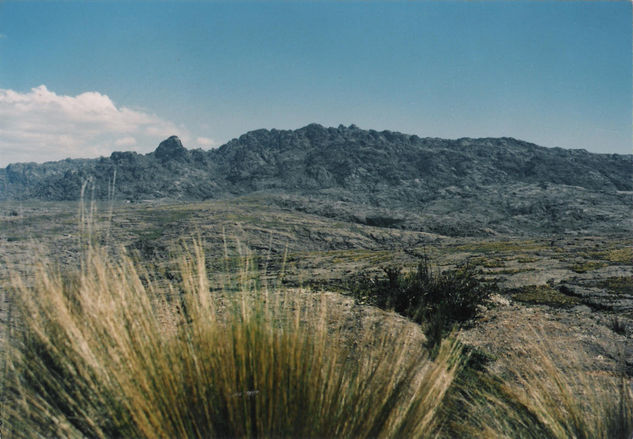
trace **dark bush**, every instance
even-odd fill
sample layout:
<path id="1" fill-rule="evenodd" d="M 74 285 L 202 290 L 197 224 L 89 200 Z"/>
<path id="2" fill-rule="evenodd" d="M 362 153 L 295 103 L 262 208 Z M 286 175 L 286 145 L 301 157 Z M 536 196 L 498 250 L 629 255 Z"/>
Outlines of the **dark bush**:
<path id="1" fill-rule="evenodd" d="M 610 321 L 609 323 L 609 327 L 616 333 L 620 335 L 626 335 L 626 325 L 622 320 L 617 317 L 619 316 L 613 316 Z"/>
<path id="2" fill-rule="evenodd" d="M 351 285 L 352 294 L 360 301 L 385 309 L 390 309 L 419 323 L 425 325 L 427 338 L 430 345 L 435 346 L 451 327 L 462 325 L 477 316 L 481 306 L 487 302 L 491 294 L 497 288 L 495 283 L 481 280 L 481 271 L 467 265 L 450 270 L 442 271 L 432 266 L 427 257 L 423 257 L 414 271 L 405 274 L 402 267 L 391 266 L 383 269 L 384 274 L 371 277 L 364 275 L 358 277 Z"/>

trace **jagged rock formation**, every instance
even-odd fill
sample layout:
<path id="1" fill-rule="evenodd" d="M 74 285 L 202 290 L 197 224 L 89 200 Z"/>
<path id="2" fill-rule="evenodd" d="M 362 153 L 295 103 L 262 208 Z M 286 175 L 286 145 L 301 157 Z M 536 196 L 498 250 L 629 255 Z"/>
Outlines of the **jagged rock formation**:
<path id="1" fill-rule="evenodd" d="M 83 182 L 93 180 L 96 198 L 106 198 L 116 170 L 115 199 L 131 201 L 153 199 L 199 200 L 228 197 L 256 192 L 276 195 L 280 206 L 335 216 L 377 226 L 410 228 L 448 234 L 590 231 L 622 232 L 629 229 L 631 217 L 631 156 L 542 147 L 512 138 L 456 139 L 425 138 L 388 131 L 361 130 L 355 126 L 328 128 L 312 124 L 297 130 L 258 130 L 247 133 L 215 150 L 186 150 L 175 135 L 163 141 L 154 152 L 144 155 L 131 152 L 114 152 L 110 157 L 91 160 L 67 160 L 42 164 L 13 164 L 0 171 L 0 199 L 78 200 Z"/>

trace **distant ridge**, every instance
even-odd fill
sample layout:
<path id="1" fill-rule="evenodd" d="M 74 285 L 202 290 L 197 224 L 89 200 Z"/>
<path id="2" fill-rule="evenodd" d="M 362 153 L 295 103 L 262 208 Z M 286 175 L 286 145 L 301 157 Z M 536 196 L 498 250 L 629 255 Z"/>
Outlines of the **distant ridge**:
<path id="1" fill-rule="evenodd" d="M 621 193 L 632 191 L 632 156 L 543 147 L 512 138 L 446 139 L 426 138 L 389 131 L 362 130 L 354 126 L 331 128 L 312 124 L 296 130 L 258 130 L 249 132 L 214 150 L 187 150 L 176 136 L 165 139 L 153 153 L 116 152 L 98 159 L 65 160 L 41 164 L 25 163 L 12 164 L 0 170 L 0 200 L 78 200 L 83 182 L 94 181 L 96 199 L 107 199 L 109 183 L 116 169 L 115 199 L 132 201 L 153 199 L 198 200 L 229 197 L 257 192 L 279 195 L 336 201 L 375 208 L 397 209 L 422 215 L 446 215 L 472 205 L 489 209 L 486 225 L 498 218 L 523 216 L 547 222 L 547 215 L 579 216 L 578 225 L 591 222 L 608 223 L 611 228 L 623 227 L 630 197 Z"/>

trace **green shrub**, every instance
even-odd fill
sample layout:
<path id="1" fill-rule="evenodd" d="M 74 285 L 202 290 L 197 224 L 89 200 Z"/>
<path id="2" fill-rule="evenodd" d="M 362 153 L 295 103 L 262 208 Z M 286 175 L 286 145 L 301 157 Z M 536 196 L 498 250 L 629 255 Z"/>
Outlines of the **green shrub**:
<path id="1" fill-rule="evenodd" d="M 458 325 L 462 325 L 477 316 L 481 306 L 486 304 L 490 296 L 497 288 L 495 283 L 481 280 L 481 271 L 468 265 L 451 270 L 442 271 L 433 267 L 427 257 L 423 257 L 415 270 L 409 273 L 404 273 L 402 268 L 392 266 L 384 269 L 384 275 L 371 277 L 361 275 L 351 284 L 352 295 L 362 301 L 386 309 L 390 309 L 417 322 L 424 324 L 429 345 L 434 347 L 451 327 Z"/>

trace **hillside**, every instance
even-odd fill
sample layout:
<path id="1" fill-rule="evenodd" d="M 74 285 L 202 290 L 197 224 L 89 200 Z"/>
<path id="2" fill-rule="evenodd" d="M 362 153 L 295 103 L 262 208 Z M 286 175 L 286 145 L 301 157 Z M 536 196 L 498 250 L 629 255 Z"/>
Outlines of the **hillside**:
<path id="1" fill-rule="evenodd" d="M 630 228 L 631 172 L 631 155 L 592 154 L 586 151 L 542 147 L 512 138 L 454 139 L 425 138 L 388 131 L 363 130 L 354 126 L 329 128 L 313 124 L 296 130 L 258 130 L 247 133 L 214 150 L 187 150 L 176 136 L 165 139 L 153 153 L 115 152 L 110 157 L 88 160 L 66 160 L 41 164 L 28 163 L 12 164 L 0 171 L 0 200 L 77 200 L 85 181 L 94 180 L 94 198 L 106 200 L 115 172 L 114 199 L 132 201 L 166 199 L 187 201 L 225 198 L 265 191 L 281 207 L 378 226 L 393 227 L 454 235 L 510 233 L 595 232 L 624 232 Z"/>
<path id="2" fill-rule="evenodd" d="M 268 285 L 274 292 L 326 292 L 335 314 L 329 320 L 359 334 L 376 334 L 378 328 L 411 328 L 414 346 L 423 346 L 429 325 L 416 326 L 389 309 L 382 311 L 361 286 L 375 284 L 399 267 L 406 276 L 429 257 L 437 273 L 457 267 L 472 267 L 481 280 L 491 280 L 497 287 L 490 303 L 478 306 L 480 314 L 458 330 L 476 370 L 482 368 L 493 377 L 506 376 L 514 365 L 534 364 L 523 359 L 536 357 L 535 340 L 554 348 L 552 360 L 569 383 L 580 384 L 583 405 L 589 386 L 576 379 L 582 369 L 610 403 L 617 390 L 592 379 L 622 373 L 633 377 L 633 292 L 631 288 L 631 205 L 630 156 L 599 155 L 577 150 L 549 149 L 513 139 L 425 139 L 396 133 L 365 131 L 354 127 L 326 128 L 313 125 L 294 131 L 260 130 L 246 134 L 212 151 L 188 150 L 173 136 L 148 155 L 117 151 L 108 158 L 11 165 L 1 171 L 0 242 L 0 288 L 9 292 L 14 273 L 30 273 L 46 251 L 55 270 L 82 267 L 81 253 L 90 241 L 133 255 L 152 284 L 180 292 L 183 266 L 172 265 L 171 258 L 195 236 L 203 247 L 214 293 L 231 284 L 232 269 L 250 260 L 254 284 Z M 14 316 L 11 299 L 6 293 L 0 304 L 0 365 L 6 361 Z M 76 200 L 86 184 L 86 198 L 97 197 L 94 211 Z M 177 305 L 177 316 L 184 315 L 178 301 L 166 300 Z M 32 302 L 50 308 L 40 297 Z M 103 291 L 88 289 L 102 300 Z M 463 425 L 461 407 L 456 425 Z M 551 382 L 542 387 L 550 396 Z M 476 380 L 472 390 L 484 389 Z M 450 431 L 445 437 L 462 437 Z M 107 275 L 105 285 L 115 276 Z M 125 300 L 123 310 L 131 309 Z"/>

